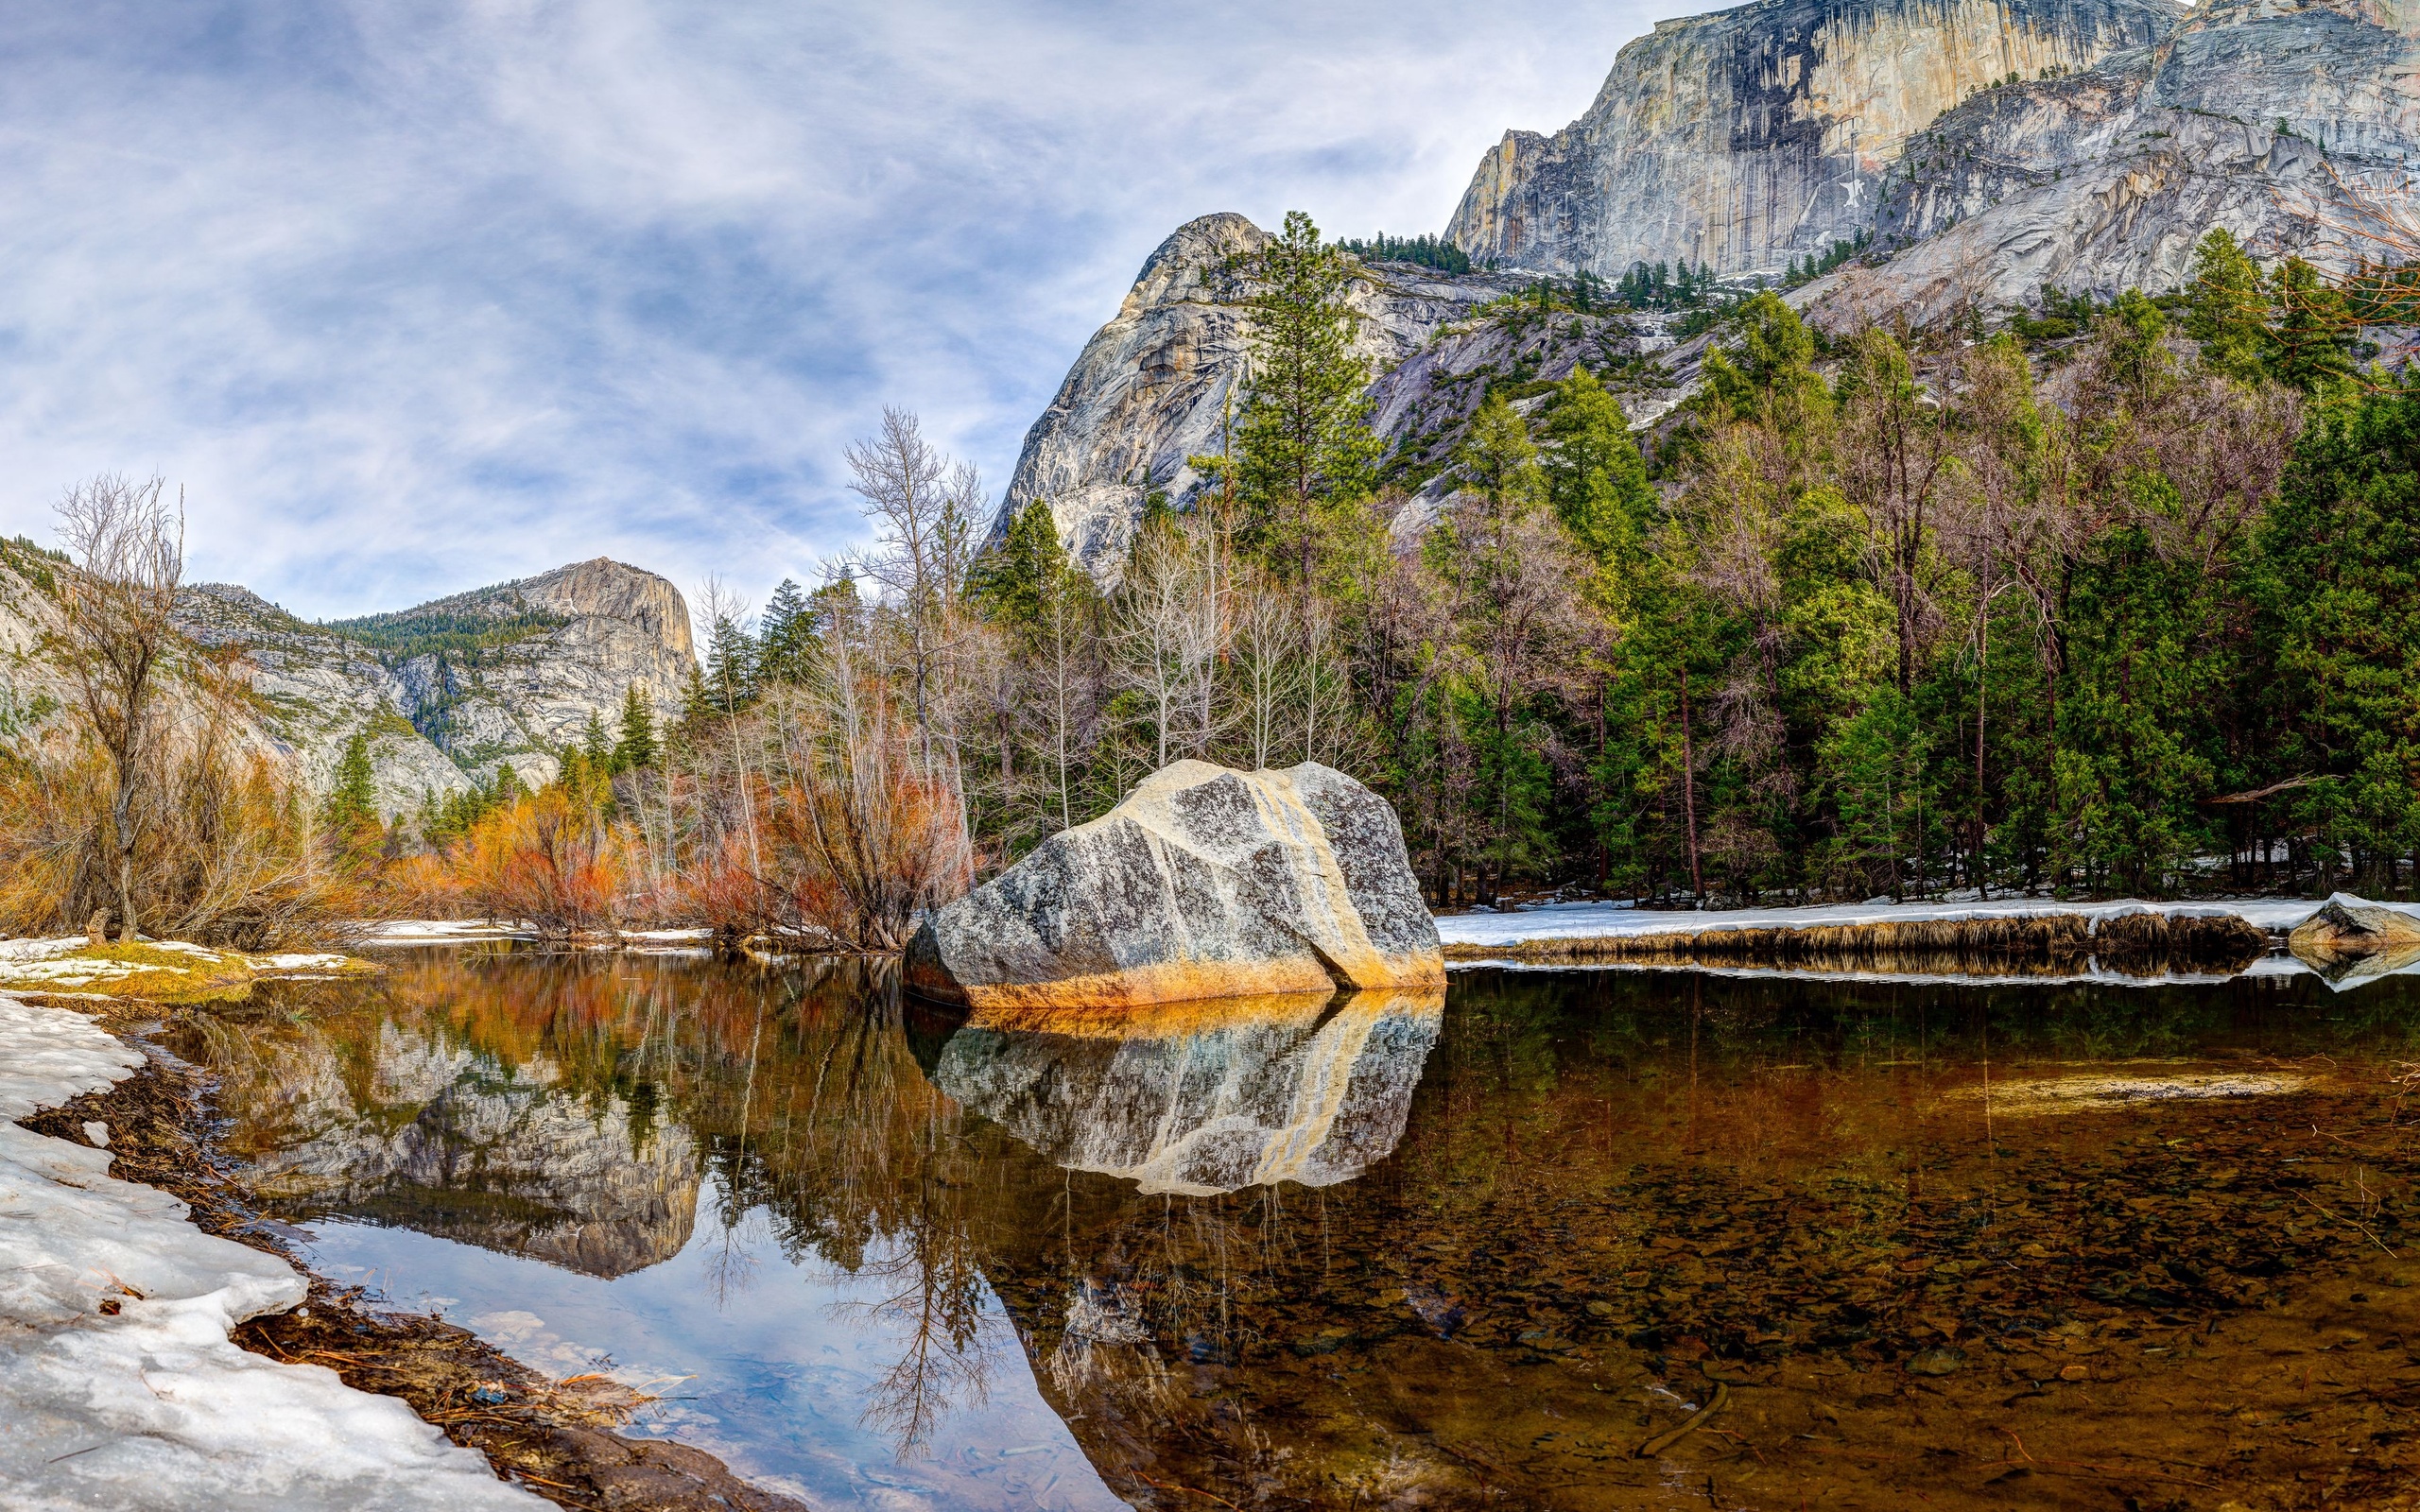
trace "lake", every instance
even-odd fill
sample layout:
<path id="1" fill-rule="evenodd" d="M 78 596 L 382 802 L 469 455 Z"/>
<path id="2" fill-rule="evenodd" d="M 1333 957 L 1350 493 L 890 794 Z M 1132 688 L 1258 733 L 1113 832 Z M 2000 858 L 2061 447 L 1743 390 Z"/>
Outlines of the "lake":
<path id="1" fill-rule="evenodd" d="M 558 955 L 486 948 L 388 952 L 382 979 L 274 986 L 248 1006 L 177 1021 L 170 1047 L 216 1074 L 226 1143 L 258 1201 L 322 1274 L 461 1324 L 555 1376 L 603 1370 L 657 1397 L 628 1432 L 680 1439 L 814 1505 L 895 1508 L 2239 1506 L 2376 1505 L 2420 1476 L 2420 1274 L 2411 1185 L 2420 1143 L 2420 980 L 2392 977 L 2340 994 L 2308 974 L 2168 985 L 1893 983 L 1630 970 L 1459 971 L 1443 996 L 1379 994 L 1182 1005 L 1123 1022 L 1053 1014 L 973 1019 L 903 999 L 881 963 L 735 968 L 686 954 Z"/>

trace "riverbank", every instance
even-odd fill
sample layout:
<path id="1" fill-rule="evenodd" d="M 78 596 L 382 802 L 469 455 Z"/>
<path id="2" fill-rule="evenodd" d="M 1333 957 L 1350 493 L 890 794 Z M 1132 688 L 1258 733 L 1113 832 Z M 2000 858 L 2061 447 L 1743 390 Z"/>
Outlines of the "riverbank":
<path id="1" fill-rule="evenodd" d="M 437 1319 L 373 1309 L 361 1294 L 303 1272 L 270 1229 L 259 1225 L 214 1150 L 207 1091 L 196 1071 L 142 1045 L 145 1022 L 0 997 L 0 1419 L 30 1425 L 0 1446 L 0 1500 L 12 1507 L 216 1507 L 253 1501 L 282 1507 L 505 1508 L 544 1504 L 675 1512 L 696 1507 L 796 1512 L 799 1503 L 736 1480 L 718 1460 L 686 1447 L 612 1434 L 642 1399 L 599 1376 L 556 1382 L 511 1360 L 466 1331 Z"/>
<path id="2" fill-rule="evenodd" d="M 2308 900 L 2253 899 L 2160 902 L 2133 900 L 2080 904 L 2047 898 L 1692 911 L 1643 909 L 1622 902 L 1548 903 L 1508 911 L 1441 916 L 1437 923 L 1448 962 L 1543 965 L 1616 964 L 1892 971 L 1898 974 L 1967 975 L 1981 970 L 2030 975 L 2160 977 L 2175 974 L 2232 974 L 2255 969 L 2324 905 Z M 2385 904 L 2397 911 L 2420 917 L 2420 904 Z M 2339 894 L 2337 901 L 2367 907 L 2368 902 Z"/>

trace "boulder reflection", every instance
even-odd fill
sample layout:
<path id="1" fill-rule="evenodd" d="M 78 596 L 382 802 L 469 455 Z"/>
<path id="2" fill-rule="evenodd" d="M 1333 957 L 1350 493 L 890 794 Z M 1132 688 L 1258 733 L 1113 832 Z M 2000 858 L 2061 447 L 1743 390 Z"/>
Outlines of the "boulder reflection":
<path id="1" fill-rule="evenodd" d="M 1392 1150 L 1402 1135 L 1415 1088 L 1443 1022 L 1443 990 L 1292 995 L 1167 1005 L 1143 1014 L 982 1009 L 951 1038 L 940 1056 L 935 1080 L 959 1104 L 997 1123 L 1055 1165 L 1134 1181 L 1142 1193 L 1207 1196 L 1286 1181 L 1321 1188 L 1353 1178 Z"/>

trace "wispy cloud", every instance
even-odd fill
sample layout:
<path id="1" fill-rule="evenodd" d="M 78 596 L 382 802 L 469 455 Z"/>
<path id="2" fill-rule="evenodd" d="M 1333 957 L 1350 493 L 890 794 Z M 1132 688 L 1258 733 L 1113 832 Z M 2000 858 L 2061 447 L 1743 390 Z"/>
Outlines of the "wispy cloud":
<path id="1" fill-rule="evenodd" d="M 626 0 L 370 0 L 354 4 L 14 7 L 0 29 L 0 534 L 48 535 L 50 502 L 70 480 L 103 469 L 160 472 L 188 487 L 198 573 L 245 582 L 306 616 L 361 612 L 606 553 L 690 583 L 716 572 L 755 596 L 860 536 L 838 456 L 892 403 L 919 410 L 933 436 L 1004 483 L 1024 431 L 1153 245 L 1194 215 L 1234 209 L 1266 223 L 1304 207 L 1335 234 L 1442 228 L 1478 154 L 1509 125 L 1552 130 L 1584 109 L 1618 46 L 1656 13 L 1640 6 L 1384 4 L 678 4 Z"/>

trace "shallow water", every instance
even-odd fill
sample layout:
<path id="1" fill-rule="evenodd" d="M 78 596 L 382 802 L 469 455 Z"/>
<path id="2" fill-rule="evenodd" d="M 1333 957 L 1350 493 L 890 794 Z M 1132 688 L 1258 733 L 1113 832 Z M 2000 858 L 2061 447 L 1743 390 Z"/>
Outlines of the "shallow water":
<path id="1" fill-rule="evenodd" d="M 217 1071 L 231 1149 L 322 1272 L 448 1316 L 556 1375 L 601 1368 L 662 1396 L 632 1431 L 676 1436 L 818 1506 L 2402 1506 L 2420 1470 L 2420 1260 L 2411 1256 L 2420 984 L 2394 978 L 2341 995 L 2306 977 L 2137 988 L 1843 983 L 1644 971 L 1458 972 L 1444 1000 L 1379 995 L 1193 1006 L 1122 1024 L 1055 1016 L 968 1022 L 900 1001 L 875 968 L 732 969 L 691 958 L 395 952 L 383 980 L 287 986 L 242 1013 L 182 1020 L 175 1048 Z"/>

